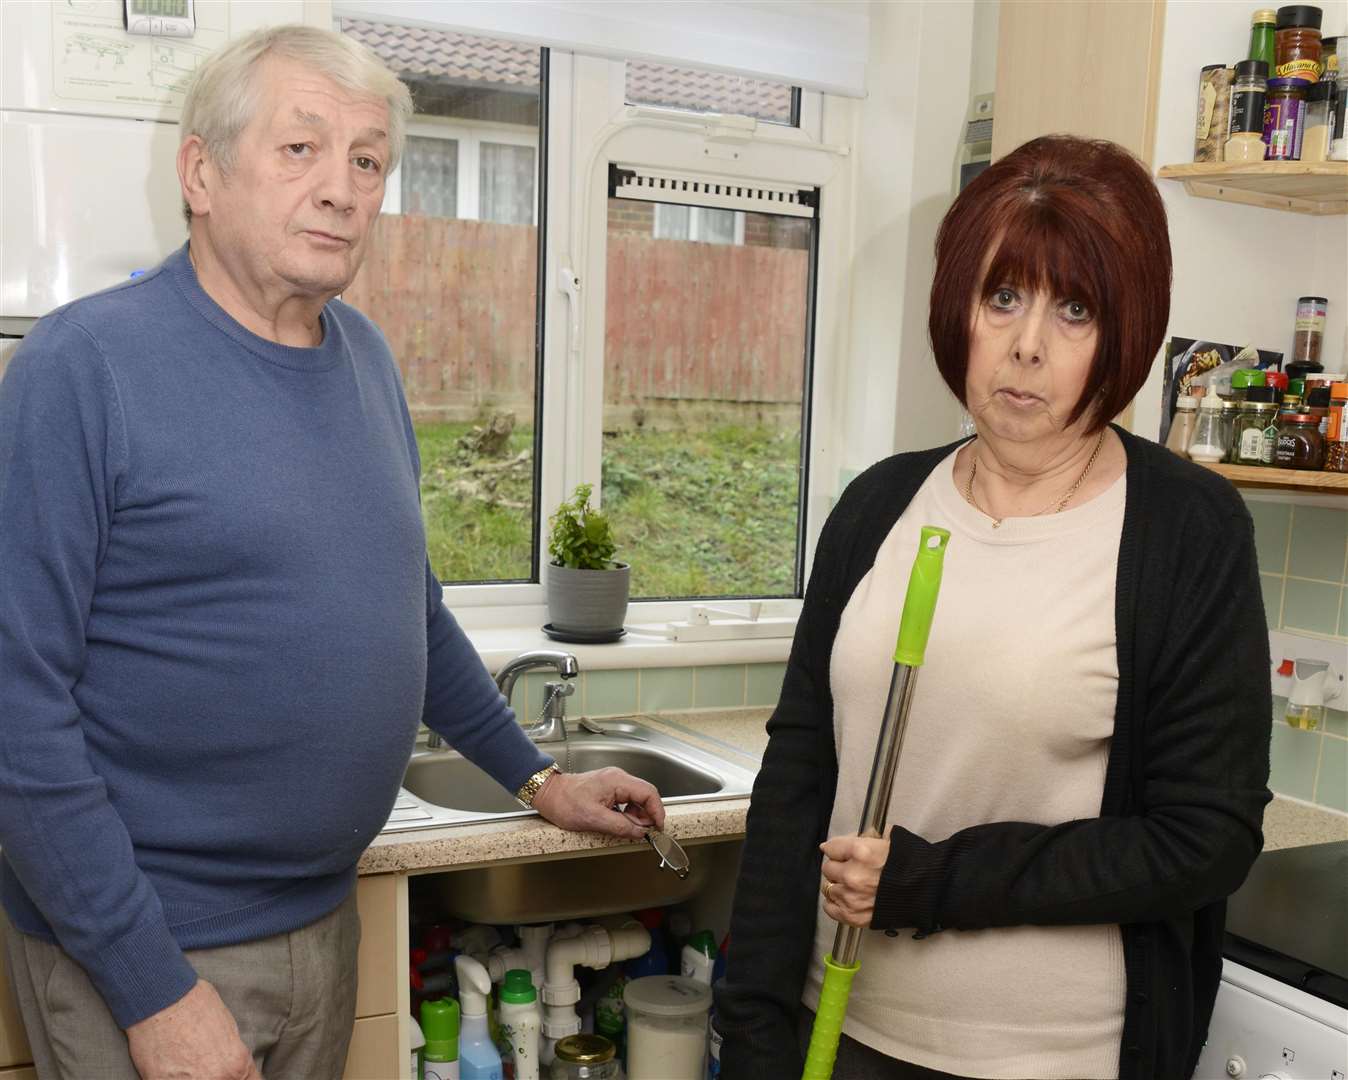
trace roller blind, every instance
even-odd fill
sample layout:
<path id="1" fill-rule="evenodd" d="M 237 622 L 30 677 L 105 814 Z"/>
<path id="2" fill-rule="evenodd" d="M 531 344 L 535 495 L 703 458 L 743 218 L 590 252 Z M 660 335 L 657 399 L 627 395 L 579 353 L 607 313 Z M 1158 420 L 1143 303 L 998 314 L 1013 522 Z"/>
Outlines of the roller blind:
<path id="1" fill-rule="evenodd" d="M 477 33 L 596 55 L 706 68 L 784 82 L 807 89 L 857 97 L 864 96 L 868 19 L 865 0 L 533 0 L 495 0 L 491 3 L 468 0 L 333 0 L 333 15 Z"/>

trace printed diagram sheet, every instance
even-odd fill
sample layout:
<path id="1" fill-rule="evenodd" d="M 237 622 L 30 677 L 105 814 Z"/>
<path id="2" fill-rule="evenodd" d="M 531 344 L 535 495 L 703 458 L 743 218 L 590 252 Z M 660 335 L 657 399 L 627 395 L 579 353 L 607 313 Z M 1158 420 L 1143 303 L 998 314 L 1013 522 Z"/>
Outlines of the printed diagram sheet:
<path id="1" fill-rule="evenodd" d="M 127 34 L 123 24 L 122 0 L 54 0 L 51 5 L 53 91 L 65 100 L 175 107 L 181 106 L 188 79 L 205 58 L 228 38 L 228 5 L 222 0 L 196 0 L 196 33 L 189 39 Z"/>

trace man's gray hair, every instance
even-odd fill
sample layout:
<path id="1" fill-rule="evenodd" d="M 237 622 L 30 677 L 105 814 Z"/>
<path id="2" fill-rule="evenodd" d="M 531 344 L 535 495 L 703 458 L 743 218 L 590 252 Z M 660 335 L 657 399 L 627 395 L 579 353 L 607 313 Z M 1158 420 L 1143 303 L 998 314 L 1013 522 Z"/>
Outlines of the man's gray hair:
<path id="1" fill-rule="evenodd" d="M 238 136 L 253 118 L 259 104 L 258 70 L 264 58 L 274 55 L 297 61 L 356 95 L 384 100 L 389 112 L 389 158 L 384 173 L 386 177 L 396 168 L 404 148 L 406 124 L 413 111 L 410 91 L 370 48 L 353 39 L 331 30 L 297 24 L 263 27 L 225 45 L 196 70 L 187 91 L 180 120 L 180 140 L 194 134 L 202 138 L 208 156 L 227 174 L 234 166 Z M 191 210 L 184 204 L 185 214 L 190 222 Z"/>

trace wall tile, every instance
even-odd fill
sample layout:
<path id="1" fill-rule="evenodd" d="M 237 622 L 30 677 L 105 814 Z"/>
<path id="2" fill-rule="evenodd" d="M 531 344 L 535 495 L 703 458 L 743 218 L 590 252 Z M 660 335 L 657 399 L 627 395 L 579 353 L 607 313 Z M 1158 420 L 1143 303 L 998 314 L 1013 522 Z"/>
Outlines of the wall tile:
<path id="1" fill-rule="evenodd" d="M 1348 737 L 1348 713 L 1338 708 L 1325 707 L 1325 731 L 1344 737 Z"/>
<path id="2" fill-rule="evenodd" d="M 786 667 L 785 663 L 772 663 L 768 664 L 752 664 L 747 666 L 746 693 L 746 704 L 752 706 L 775 706 L 778 702 Z"/>
<path id="3" fill-rule="evenodd" d="M 1348 811 L 1348 740 L 1326 736 L 1323 742 L 1322 755 L 1315 793 L 1315 800 L 1318 804 L 1342 811 Z"/>
<path id="4" fill-rule="evenodd" d="M 1289 503 L 1251 502 L 1246 503 L 1254 522 L 1258 566 L 1261 571 L 1274 573 L 1280 575 L 1285 572 L 1288 534 L 1292 508 Z"/>
<path id="5" fill-rule="evenodd" d="M 698 708 L 721 708 L 743 706 L 745 699 L 745 665 L 725 665 L 721 666 L 695 668 L 694 706 Z"/>
<path id="6" fill-rule="evenodd" d="M 586 715 L 600 716 L 631 715 L 638 711 L 638 673 L 634 668 L 625 670 L 592 671 L 585 674 L 585 693 L 583 709 Z"/>
<path id="7" fill-rule="evenodd" d="M 1295 506 L 1294 510 L 1288 573 L 1294 576 L 1337 582 L 1344 581 L 1345 553 L 1348 549 L 1348 512 L 1324 507 Z"/>
<path id="8" fill-rule="evenodd" d="M 1282 621 L 1282 626 L 1290 630 L 1300 629 L 1322 634 L 1333 635 L 1337 633 L 1341 586 L 1331 585 L 1290 577 L 1286 580 Z"/>
<path id="9" fill-rule="evenodd" d="M 693 702 L 693 668 L 672 668 L 668 669 L 641 669 L 639 677 L 639 702 L 641 711 L 651 711 L 692 708 Z"/>
<path id="10" fill-rule="evenodd" d="M 1315 776 L 1323 734 L 1319 732 L 1306 732 L 1292 728 L 1283 723 L 1277 723 L 1272 727 L 1270 788 L 1275 792 L 1308 801 L 1314 800 Z"/>
<path id="11" fill-rule="evenodd" d="M 1281 618 L 1284 584 L 1286 579 L 1282 576 L 1261 572 L 1259 576 L 1267 625 L 1272 629 L 1279 629 L 1282 625 Z"/>

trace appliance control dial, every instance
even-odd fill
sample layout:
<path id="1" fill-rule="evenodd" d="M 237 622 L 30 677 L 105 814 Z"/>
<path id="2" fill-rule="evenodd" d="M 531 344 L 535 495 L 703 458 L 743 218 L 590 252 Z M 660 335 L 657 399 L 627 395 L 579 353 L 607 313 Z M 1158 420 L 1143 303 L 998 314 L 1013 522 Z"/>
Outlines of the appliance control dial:
<path id="1" fill-rule="evenodd" d="M 1245 1062 L 1239 1055 L 1234 1055 L 1225 1063 L 1225 1070 L 1227 1075 L 1232 1078 L 1239 1078 L 1245 1076 L 1247 1071 L 1247 1067 Z"/>

